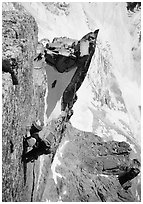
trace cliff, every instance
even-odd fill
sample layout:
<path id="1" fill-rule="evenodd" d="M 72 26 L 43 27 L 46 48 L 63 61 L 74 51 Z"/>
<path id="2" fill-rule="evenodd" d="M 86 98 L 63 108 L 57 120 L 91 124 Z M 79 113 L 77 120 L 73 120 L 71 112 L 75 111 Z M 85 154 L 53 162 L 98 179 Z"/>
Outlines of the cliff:
<path id="1" fill-rule="evenodd" d="M 2 61 L 3 65 L 2 82 L 2 101 L 3 105 L 2 110 L 2 136 L 2 162 L 3 192 L 3 201 L 23 201 L 25 198 L 24 193 L 24 189 L 26 189 L 26 197 L 28 192 L 29 193 L 24 185 L 24 170 L 23 165 L 21 161 L 21 157 L 23 153 L 23 137 L 26 133 L 26 130 L 39 115 L 43 115 L 43 94 L 44 90 L 43 85 L 38 85 L 34 83 L 33 60 L 36 54 L 36 49 L 38 41 L 38 28 L 36 23 L 33 17 L 28 14 L 25 9 L 18 4 L 8 3 L 3 3 L 2 34 Z M 17 82 L 16 85 L 14 85 L 11 72 L 12 72 Z M 4 66 L 7 61 L 9 66 Z M 10 65 L 14 65 L 11 68 Z"/>
<path id="2" fill-rule="evenodd" d="M 33 201 L 96 202 L 127 202 L 140 201 L 141 197 L 140 176 L 140 121 L 139 110 L 140 104 L 139 97 L 140 43 L 140 9 L 136 8 L 136 12 L 128 11 L 124 4 L 106 3 L 101 4 L 91 3 L 32 3 L 3 3 L 2 36 L 2 101 L 3 105 L 2 114 L 2 197 L 3 201 L 29 201 Z M 31 147 L 27 147 L 26 136 L 34 121 L 40 121 L 43 127 L 35 137 L 37 142 Z M 92 32 L 99 29 L 97 40 Z M 133 93 L 128 90 L 133 90 L 136 95 L 136 101 Z M 112 12 L 108 15 L 110 8 Z M 101 14 L 104 9 L 104 15 Z"/>

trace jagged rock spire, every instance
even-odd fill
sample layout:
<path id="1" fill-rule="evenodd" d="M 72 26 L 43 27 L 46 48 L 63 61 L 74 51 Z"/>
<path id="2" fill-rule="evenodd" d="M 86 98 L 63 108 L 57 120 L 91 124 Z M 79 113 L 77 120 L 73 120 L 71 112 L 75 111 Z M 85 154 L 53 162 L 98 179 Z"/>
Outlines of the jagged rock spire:
<path id="1" fill-rule="evenodd" d="M 88 71 L 88 69 L 90 65 L 91 60 L 95 50 L 97 36 L 99 30 L 94 31 L 96 32 L 92 32 L 86 35 L 78 42 L 77 49 L 78 50 L 77 53 L 76 61 L 77 69 L 69 84 L 65 90 L 63 94 L 62 103 L 62 110 L 65 110 L 68 105 L 69 110 L 70 109 L 72 108 L 75 97 L 76 91 L 78 90 L 82 83 Z"/>
<path id="2" fill-rule="evenodd" d="M 75 71 L 69 82 L 68 82 L 63 91 L 62 98 L 61 107 L 61 111 L 70 110 L 72 109 L 73 103 L 77 100 L 76 93 L 76 92 L 79 88 L 84 80 L 89 68 L 91 60 L 95 50 L 96 45 L 96 41 L 99 30 L 98 29 L 93 32 L 91 32 L 82 37 L 79 41 L 65 37 L 55 38 L 54 39 L 52 43 L 48 42 L 46 45 L 42 45 L 44 46 L 44 51 L 41 47 L 41 52 L 35 59 L 37 62 L 42 59 L 43 55 L 45 61 L 48 66 L 47 67 L 45 66 L 46 69 L 53 69 L 57 72 L 62 74 L 63 73 L 68 72 L 70 75 L 70 71 L 75 69 Z M 51 86 L 52 88 L 56 88 L 55 87 L 57 80 L 56 78 L 52 83 Z M 63 81 L 59 83 L 64 83 Z M 49 118 L 49 113 L 48 116 Z"/>
<path id="3" fill-rule="evenodd" d="M 90 55 L 91 53 L 92 47 L 94 47 L 96 43 L 96 40 L 98 33 L 99 30 L 94 31 L 96 32 L 91 32 L 86 35 L 79 41 L 67 38 L 55 38 L 53 41 L 53 43 L 47 43 L 46 46 L 47 49 L 45 51 L 45 61 L 49 64 L 55 67 L 57 71 L 61 73 L 66 72 L 67 72 L 77 65 L 77 61 L 79 57 L 86 55 Z"/>

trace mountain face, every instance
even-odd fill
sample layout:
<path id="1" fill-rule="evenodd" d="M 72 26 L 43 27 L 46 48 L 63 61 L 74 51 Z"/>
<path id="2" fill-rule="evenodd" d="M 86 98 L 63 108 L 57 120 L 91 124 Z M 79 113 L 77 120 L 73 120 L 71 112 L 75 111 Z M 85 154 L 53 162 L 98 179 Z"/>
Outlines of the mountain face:
<path id="1" fill-rule="evenodd" d="M 141 197 L 140 190 L 140 117 L 141 105 L 140 100 L 141 32 L 141 15 L 140 4 L 112 3 L 70 3 L 64 2 L 22 3 L 3 3 L 3 56 L 2 60 L 3 76 L 3 171 L 3 201 L 43 201 L 110 202 L 120 202 L 140 201 Z M 43 128 L 31 130 L 33 121 L 39 121 Z M 27 136 L 28 128 L 30 136 Z"/>
<path id="2" fill-rule="evenodd" d="M 94 79 L 96 86 L 96 96 L 101 90 L 100 99 L 95 101 L 103 102 L 105 97 L 112 100 L 110 103 L 114 106 L 126 106 L 118 109 L 126 109 L 126 111 L 120 111 L 122 115 L 126 115 L 127 118 L 118 118 L 117 121 L 122 120 L 130 126 L 131 131 L 136 139 L 140 142 L 140 124 L 140 71 L 140 10 L 135 13 L 128 13 L 126 7 L 126 3 L 119 4 L 117 3 L 92 3 L 69 3 L 65 4 L 59 3 L 43 3 L 45 4 L 37 3 L 22 4 L 34 17 L 38 25 L 39 30 L 38 34 L 39 40 L 46 38 L 51 41 L 56 37 L 67 37 L 79 40 L 86 34 L 96 29 L 100 29 L 98 36 L 96 55 L 97 60 L 93 60 L 88 76 L 87 83 L 89 83 L 88 89 L 94 86 L 92 82 L 93 75 L 92 71 L 95 74 Z M 112 111 L 114 111 L 119 108 L 112 108 Z M 123 100 L 120 105 L 118 104 L 120 100 Z M 100 76 L 103 80 L 97 79 Z M 121 98 L 116 102 L 116 98 Z M 106 84 L 111 87 L 107 88 Z M 108 90 L 110 93 L 108 98 Z M 134 97 L 134 93 L 136 93 L 136 97 Z M 77 31 L 76 27 L 78 27 L 78 33 Z M 90 112 L 89 108 L 85 105 Z M 80 110 L 81 108 L 81 102 L 80 104 Z M 113 99 L 112 94 L 115 98 Z M 92 92 L 88 90 L 91 94 Z M 97 73 L 100 72 L 100 75 Z"/>

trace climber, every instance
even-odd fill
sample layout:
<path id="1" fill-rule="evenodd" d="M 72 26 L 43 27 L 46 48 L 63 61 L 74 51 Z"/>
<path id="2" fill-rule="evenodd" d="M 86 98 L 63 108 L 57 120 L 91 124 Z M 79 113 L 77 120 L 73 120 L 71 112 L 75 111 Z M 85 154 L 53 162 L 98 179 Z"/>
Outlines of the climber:
<path id="1" fill-rule="evenodd" d="M 10 64 L 10 60 L 6 59 L 2 60 L 2 71 L 8 73 L 12 74 L 11 75 L 12 80 L 13 84 L 14 85 L 18 85 L 18 80 L 15 74 L 14 69 L 17 68 L 17 64 L 16 60 L 12 58 L 11 61 L 11 62 Z"/>
<path id="2" fill-rule="evenodd" d="M 24 143 L 26 147 L 32 147 L 32 149 L 31 150 L 26 152 L 25 154 L 24 152 L 23 158 L 22 156 L 23 161 L 27 162 L 36 160 L 37 159 L 39 158 L 37 157 L 43 154 L 49 154 L 51 152 L 50 149 L 50 143 L 46 142 L 39 137 L 39 133 L 42 129 L 42 125 L 41 127 L 38 123 L 39 122 L 38 120 L 36 124 L 36 122 L 33 122 L 32 127 L 31 125 L 30 131 L 27 131 L 27 134 L 25 138 L 24 139 Z"/>

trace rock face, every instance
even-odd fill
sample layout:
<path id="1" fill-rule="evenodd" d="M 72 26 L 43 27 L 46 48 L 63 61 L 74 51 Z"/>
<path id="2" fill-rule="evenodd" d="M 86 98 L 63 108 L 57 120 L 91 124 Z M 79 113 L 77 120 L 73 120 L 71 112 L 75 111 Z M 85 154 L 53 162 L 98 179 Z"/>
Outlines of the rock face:
<path id="1" fill-rule="evenodd" d="M 80 87 L 87 74 L 92 58 L 95 51 L 97 35 L 99 30 L 94 31 L 96 32 L 92 32 L 83 37 L 79 43 L 79 46 L 80 48 L 76 50 L 78 55 L 79 52 L 79 58 L 77 55 L 76 65 L 77 63 L 77 69 L 71 81 L 65 90 L 63 94 L 63 99 L 62 104 L 63 102 L 62 110 L 66 110 L 67 105 L 70 110 L 73 106 L 74 101 L 75 103 L 75 95 L 77 91 Z"/>
<path id="2" fill-rule="evenodd" d="M 42 92 L 44 89 L 41 91 L 39 85 L 38 89 L 35 87 L 33 75 L 33 66 L 34 68 L 33 60 L 36 53 L 36 49 L 38 41 L 37 34 L 38 36 L 38 30 L 37 25 L 33 17 L 28 14 L 19 4 L 15 3 L 3 3 L 2 42 L 3 55 L 2 56 L 4 69 L 2 75 L 2 98 L 3 106 L 2 135 L 3 133 L 2 142 L 2 160 L 3 164 L 2 168 L 3 186 L 3 201 L 22 201 L 26 199 L 24 195 L 24 170 L 23 165 L 21 162 L 21 156 L 23 152 L 23 137 L 26 133 L 27 126 L 31 126 L 33 120 L 35 120 L 42 112 L 40 103 L 43 99 Z M 17 84 L 13 83 L 13 76 L 17 80 Z M 41 98 L 37 95 L 41 93 Z M 43 103 L 42 106 L 43 109 Z"/>
<path id="3" fill-rule="evenodd" d="M 99 30 L 94 31 L 96 32 L 91 32 L 86 35 L 79 41 L 64 37 L 62 38 L 55 38 L 52 43 L 45 43 L 45 40 L 41 41 L 38 46 L 38 56 L 34 60 L 37 67 L 36 70 L 39 66 L 40 69 L 45 68 L 47 77 L 47 89 L 45 99 L 46 97 L 46 105 L 47 103 L 46 111 L 44 119 L 45 124 L 53 118 L 57 118 L 60 115 L 61 111 L 65 111 L 67 107 L 67 109 L 71 109 L 74 103 L 77 99 L 76 95 L 76 91 L 78 90 L 86 76 L 90 65 L 91 60 L 95 51 L 97 35 Z"/>
<path id="4" fill-rule="evenodd" d="M 76 92 L 84 81 L 95 50 L 96 39 L 98 31 L 90 33 L 85 36 L 79 41 L 66 38 L 55 38 L 51 44 L 46 38 L 40 43 L 46 43 L 45 47 L 41 44 L 38 46 L 38 38 L 37 40 L 38 29 L 35 21 L 19 3 L 3 3 L 3 70 L 3 82 L 2 86 L 3 108 L 3 121 L 2 173 L 3 180 L 2 185 L 2 200 L 8 202 L 23 201 L 38 201 L 91 202 L 132 202 L 140 200 L 140 186 L 138 181 L 140 170 L 140 163 L 136 154 L 134 154 L 129 142 L 105 140 L 96 134 L 89 132 L 81 131 L 73 127 L 69 120 L 73 103 L 77 100 Z M 49 145 L 49 151 L 44 151 L 45 146 L 36 150 L 36 157 L 29 158 L 25 163 L 22 159 L 27 150 L 23 138 L 35 120 L 40 120 L 44 125 L 38 136 L 43 143 Z M 61 96 L 64 108 L 70 113 L 69 115 L 57 113 L 57 109 L 55 109 L 55 113 L 60 116 L 55 119 L 47 120 L 45 118 L 50 116 L 56 105 L 59 105 L 61 111 Z M 96 89 L 97 98 L 99 102 L 104 99 L 103 104 L 111 105 L 108 93 L 103 97 L 100 98 L 102 90 Z M 58 7 L 64 11 L 67 5 Z M 95 114 L 95 118 L 100 118 L 100 114 Z M 104 83 L 104 77 L 101 76 L 101 83 Z M 63 67 L 66 58 L 68 63 Z M 68 48 L 65 52 L 65 44 Z M 54 10 L 51 5 L 50 9 Z"/>
<path id="5" fill-rule="evenodd" d="M 66 107 L 70 109 L 71 109 L 73 105 L 73 101 L 75 98 L 76 91 L 78 90 L 84 80 L 89 68 L 91 60 L 95 51 L 97 35 L 99 30 L 95 30 L 97 31 L 86 34 L 81 40 L 77 42 L 70 39 L 63 38 L 63 39 L 58 38 L 54 40 L 51 44 L 47 43 L 45 53 L 45 61 L 49 64 L 60 73 L 67 72 L 71 70 L 76 67 L 76 70 L 70 82 L 66 88 L 63 93 L 62 102 L 62 111 L 65 111 Z M 52 84 L 52 89 L 53 87 L 54 89 L 53 84 Z M 53 83 L 54 83 L 58 80 L 56 80 Z"/>
<path id="6" fill-rule="evenodd" d="M 117 141 L 104 142 L 103 139 L 93 133 L 80 131 L 72 127 L 70 123 L 65 121 L 63 117 L 59 117 L 58 120 L 54 120 L 46 127 L 41 131 L 40 136 L 43 140 L 51 141 L 51 147 L 54 151 L 48 155 L 43 155 L 39 157 L 37 161 L 35 161 L 34 174 L 34 184 L 32 201 L 49 201 L 54 202 L 58 201 L 69 202 L 132 202 L 137 200 L 132 189 L 132 180 L 140 173 L 140 163 L 136 158 L 132 159 L 130 157 L 132 150 L 127 142 L 115 142 Z"/>

